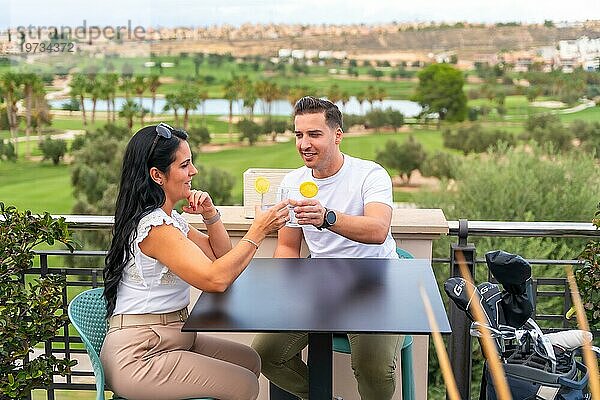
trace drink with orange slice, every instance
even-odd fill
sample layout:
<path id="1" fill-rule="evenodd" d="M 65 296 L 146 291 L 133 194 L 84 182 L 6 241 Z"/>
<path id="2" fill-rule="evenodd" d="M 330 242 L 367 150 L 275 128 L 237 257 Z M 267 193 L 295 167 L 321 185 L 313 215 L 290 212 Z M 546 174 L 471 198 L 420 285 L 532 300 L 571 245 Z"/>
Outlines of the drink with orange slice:
<path id="1" fill-rule="evenodd" d="M 289 188 L 289 198 L 296 200 L 309 199 L 315 197 L 318 193 L 318 187 L 315 182 L 310 181 L 306 181 L 301 183 L 298 187 L 293 188 Z M 290 220 L 286 224 L 286 226 L 291 227 L 300 227 L 296 218 L 294 210 L 294 206 L 289 205 L 290 211 Z"/>
<path id="2" fill-rule="evenodd" d="M 318 187 L 315 182 L 309 181 L 305 181 L 300 184 L 299 189 L 301 195 L 307 198 L 311 198 L 315 197 L 318 193 Z"/>
<path id="3" fill-rule="evenodd" d="M 262 209 L 264 205 L 264 196 L 269 190 L 270 186 L 270 182 L 267 178 L 260 176 L 262 177 L 257 177 L 254 183 L 254 187 L 257 193 L 261 194 L 261 202 L 260 204 Z"/>

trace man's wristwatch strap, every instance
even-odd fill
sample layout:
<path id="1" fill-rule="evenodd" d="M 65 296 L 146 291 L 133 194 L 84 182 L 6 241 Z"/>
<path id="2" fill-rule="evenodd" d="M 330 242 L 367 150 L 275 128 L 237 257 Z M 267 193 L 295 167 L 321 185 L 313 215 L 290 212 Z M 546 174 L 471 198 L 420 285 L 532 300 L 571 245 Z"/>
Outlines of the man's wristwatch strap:
<path id="1" fill-rule="evenodd" d="M 323 223 L 319 226 L 318 225 L 317 229 L 322 230 L 322 229 L 331 227 L 334 224 L 330 224 L 327 218 L 327 216 L 329 212 L 333 212 L 333 210 L 328 210 L 330 209 L 325 208 L 325 211 L 323 219 Z"/>

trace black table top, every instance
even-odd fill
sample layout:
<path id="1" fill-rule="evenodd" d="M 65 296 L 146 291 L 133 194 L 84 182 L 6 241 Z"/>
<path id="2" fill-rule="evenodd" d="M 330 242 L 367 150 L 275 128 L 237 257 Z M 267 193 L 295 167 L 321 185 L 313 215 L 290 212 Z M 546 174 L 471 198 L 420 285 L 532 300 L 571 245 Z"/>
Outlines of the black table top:
<path id="1" fill-rule="evenodd" d="M 421 297 L 419 288 L 422 284 L 430 299 L 439 328 L 442 333 L 451 333 L 450 327 L 429 260 L 419 259 L 284 259 L 267 258 L 255 259 L 225 293 L 202 293 L 184 326 L 182 331 L 231 332 L 289 332 L 293 331 L 343 333 L 389 333 L 426 334 L 431 332 Z"/>

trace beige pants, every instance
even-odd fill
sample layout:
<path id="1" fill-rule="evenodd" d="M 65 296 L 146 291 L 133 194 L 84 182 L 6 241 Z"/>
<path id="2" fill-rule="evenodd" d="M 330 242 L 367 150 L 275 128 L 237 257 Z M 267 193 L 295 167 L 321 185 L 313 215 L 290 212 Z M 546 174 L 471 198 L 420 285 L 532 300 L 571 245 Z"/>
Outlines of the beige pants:
<path id="1" fill-rule="evenodd" d="M 137 327 L 113 328 L 108 332 L 101 351 L 101 360 L 105 371 L 107 384 L 115 393 L 128 399 L 184 399 L 204 397 L 211 397 L 222 400 L 255 400 L 259 393 L 258 379 L 260 372 L 260 359 L 256 352 L 247 346 L 226 340 L 199 334 L 181 332 L 182 322 L 176 322 L 166 325 L 149 325 Z"/>

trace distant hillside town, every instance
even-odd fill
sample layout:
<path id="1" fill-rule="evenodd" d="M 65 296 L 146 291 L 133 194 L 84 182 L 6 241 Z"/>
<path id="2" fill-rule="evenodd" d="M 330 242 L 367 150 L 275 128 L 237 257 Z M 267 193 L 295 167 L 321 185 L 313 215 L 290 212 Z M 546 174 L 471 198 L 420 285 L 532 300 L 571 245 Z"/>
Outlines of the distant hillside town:
<path id="1" fill-rule="evenodd" d="M 72 27 L 32 26 L 9 27 L 0 31 L 0 55 L 14 57 L 45 57 L 64 53 L 64 48 L 54 54 L 50 51 L 30 51 L 32 43 L 71 43 L 78 54 L 101 58 L 107 55 L 126 57 L 142 57 L 154 55 L 175 55 L 183 53 L 206 53 L 229 54 L 235 57 L 258 55 L 271 58 L 275 63 L 283 60 L 316 63 L 328 60 L 354 60 L 375 65 L 386 61 L 390 66 L 405 65 L 418 67 L 433 62 L 452 62 L 464 70 L 473 69 L 479 64 L 495 65 L 499 63 L 510 63 L 516 71 L 536 70 L 572 72 L 576 67 L 591 71 L 600 69 L 600 21 L 570 22 L 557 22 L 547 21 L 543 24 L 499 23 L 495 24 L 449 23 L 422 22 L 418 23 L 395 23 L 376 25 L 325 25 L 245 24 L 237 27 L 229 25 L 201 27 L 183 27 L 161 28 L 137 26 L 130 20 L 120 26 L 89 26 L 84 20 L 81 25 Z"/>

